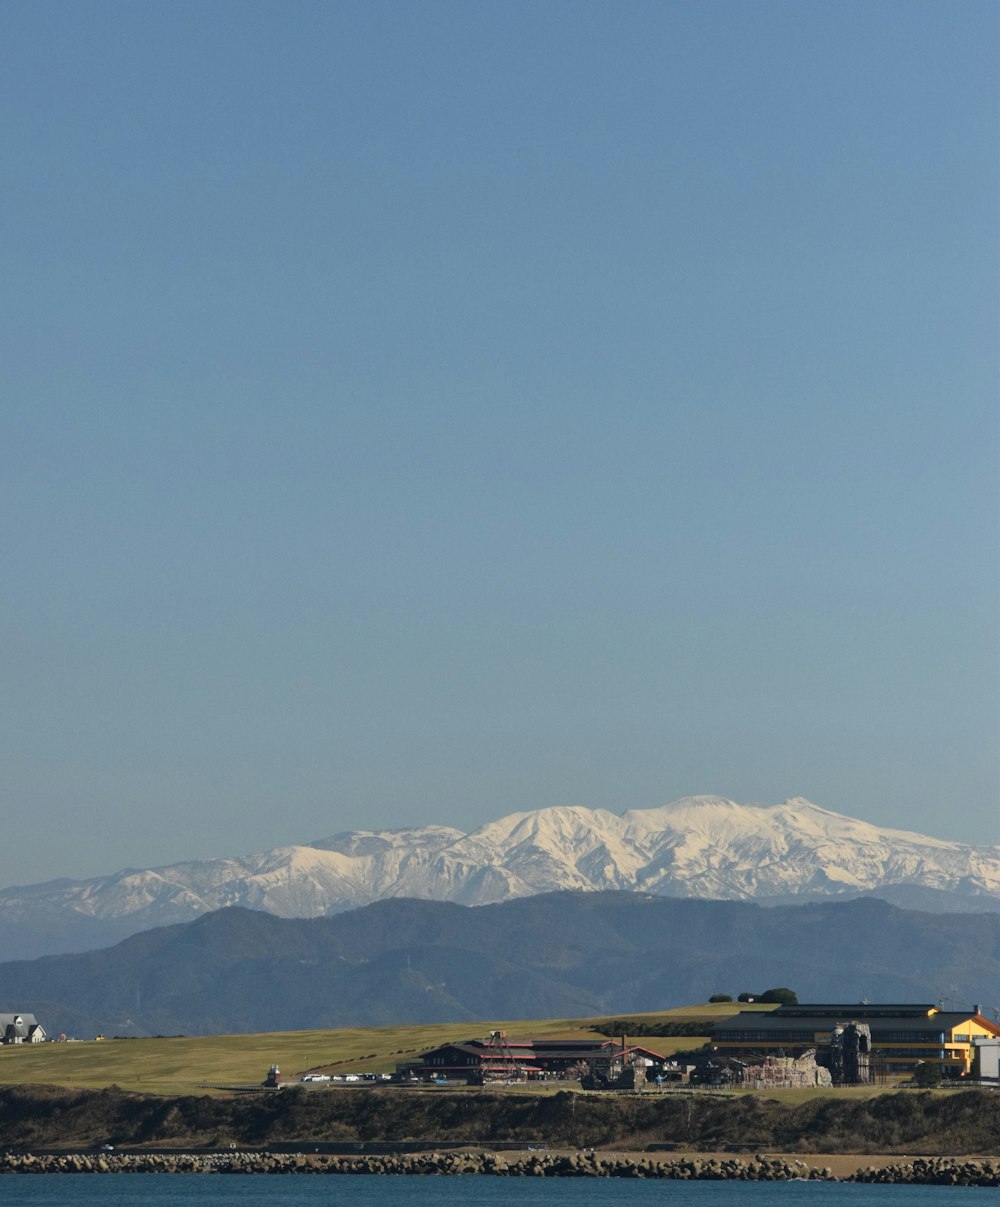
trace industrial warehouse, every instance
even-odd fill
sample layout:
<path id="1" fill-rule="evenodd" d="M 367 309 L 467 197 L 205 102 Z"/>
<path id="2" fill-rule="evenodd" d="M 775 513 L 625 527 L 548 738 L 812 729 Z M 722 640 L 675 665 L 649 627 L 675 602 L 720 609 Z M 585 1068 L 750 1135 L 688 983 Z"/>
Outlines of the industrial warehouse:
<path id="1" fill-rule="evenodd" d="M 817 1063 L 830 1070 L 834 1083 L 864 1083 L 880 1080 L 891 1074 L 912 1072 L 921 1062 L 937 1065 L 943 1078 L 956 1079 L 978 1075 L 979 1048 L 1000 1037 L 1000 1026 L 984 1017 L 978 1005 L 967 1011 L 945 1011 L 935 1004 L 826 1004 L 783 1005 L 771 1012 L 744 1011 L 715 1025 L 711 1039 L 717 1062 L 730 1057 L 742 1063 L 758 1062 L 769 1057 L 795 1059 L 815 1050 Z"/>

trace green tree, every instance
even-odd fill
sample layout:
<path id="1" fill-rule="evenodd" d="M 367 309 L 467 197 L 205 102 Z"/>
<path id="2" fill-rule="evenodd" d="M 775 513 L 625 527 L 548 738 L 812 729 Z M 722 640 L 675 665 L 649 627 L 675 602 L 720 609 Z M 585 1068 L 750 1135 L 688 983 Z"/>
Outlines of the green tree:
<path id="1" fill-rule="evenodd" d="M 783 987 L 765 990 L 759 997 L 758 1000 L 765 1003 L 777 1003 L 781 1005 L 798 1005 L 798 1000 L 797 995 L 793 990 Z"/>
<path id="2" fill-rule="evenodd" d="M 728 1003 L 733 1001 L 731 995 L 720 993 L 712 994 L 708 999 L 708 1003 Z"/>
<path id="3" fill-rule="evenodd" d="M 917 1064 L 914 1073 L 913 1080 L 916 1085 L 922 1088 L 931 1088 L 941 1084 L 941 1070 L 938 1063 L 931 1061 L 922 1061 Z"/>

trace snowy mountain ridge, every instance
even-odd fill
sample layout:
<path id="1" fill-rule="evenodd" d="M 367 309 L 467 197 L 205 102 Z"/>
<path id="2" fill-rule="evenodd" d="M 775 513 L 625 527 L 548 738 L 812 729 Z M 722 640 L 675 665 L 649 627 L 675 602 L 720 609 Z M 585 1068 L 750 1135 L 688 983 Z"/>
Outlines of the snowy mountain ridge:
<path id="1" fill-rule="evenodd" d="M 384 831 L 355 831 L 250 855 L 181 863 L 82 881 L 58 881 L 0 891 L 0 915 L 12 922 L 41 918 L 49 925 L 48 950 L 64 950 L 55 936 L 78 931 L 70 946 L 95 946 L 150 927 L 187 920 L 225 906 L 240 905 L 292 918 L 328 915 L 390 897 L 414 897 L 475 906 L 556 890 L 625 890 L 666 896 L 788 902 L 907 889 L 962 898 L 970 909 L 997 909 L 1000 898 L 1000 847 L 969 845 L 883 828 L 824 809 L 800 797 L 775 805 L 741 804 L 715 796 L 693 796 L 651 809 L 632 809 L 620 815 L 601 809 L 554 807 L 504 816 L 467 833 L 443 825 Z"/>

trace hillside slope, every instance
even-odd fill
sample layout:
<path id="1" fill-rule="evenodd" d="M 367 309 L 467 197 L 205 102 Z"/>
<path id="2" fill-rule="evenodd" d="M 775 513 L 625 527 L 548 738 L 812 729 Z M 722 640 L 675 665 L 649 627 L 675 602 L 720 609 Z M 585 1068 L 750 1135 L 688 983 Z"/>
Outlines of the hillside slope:
<path id="1" fill-rule="evenodd" d="M 556 893 L 476 909 L 445 903 L 396 898 L 327 919 L 284 919 L 233 907 L 181 925 L 145 932 L 103 951 L 0 964 L 5 1003 L 35 1013 L 50 1032 L 126 1034 L 198 1034 L 448 1021 L 582 1016 L 661 1009 L 705 999 L 714 991 L 736 993 L 789 984 L 805 999 L 982 1002 L 991 1008 L 1000 978 L 1000 916 L 979 914 L 963 918 L 962 932 L 975 942 L 957 941 L 953 918 L 902 910 L 875 899 L 766 908 L 746 903 L 670 899 L 631 893 Z"/>
<path id="2" fill-rule="evenodd" d="M 0 1127 L 10 1147 L 39 1148 L 54 1145 L 92 1149 L 108 1138 L 120 1146 L 181 1145 L 189 1148 L 233 1143 L 250 1147 L 321 1141 L 422 1140 L 445 1144 L 469 1140 L 543 1142 L 556 1146 L 637 1148 L 654 1141 L 678 1141 L 690 1149 L 714 1150 L 734 1142 L 804 1152 L 995 1153 L 1000 1117 L 1000 1095 L 972 1090 L 944 1095 L 897 1093 L 862 1099 L 818 1097 L 797 1107 L 755 1097 L 706 1095 L 582 1095 L 563 1090 L 553 1095 L 421 1093 L 405 1091 L 287 1092 L 270 1096 L 159 1098 L 119 1091 L 68 1091 L 42 1087 L 0 1087 Z"/>

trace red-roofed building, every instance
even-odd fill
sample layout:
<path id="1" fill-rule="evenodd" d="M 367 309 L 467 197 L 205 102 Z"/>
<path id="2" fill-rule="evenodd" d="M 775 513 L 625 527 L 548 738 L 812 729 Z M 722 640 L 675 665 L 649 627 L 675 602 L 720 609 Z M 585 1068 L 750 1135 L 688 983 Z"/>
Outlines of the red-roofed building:
<path id="1" fill-rule="evenodd" d="M 508 1040 L 505 1036 L 499 1044 L 494 1033 L 492 1037 L 444 1044 L 424 1053 L 414 1061 L 399 1063 L 397 1074 L 425 1078 L 445 1078 L 479 1084 L 489 1079 L 558 1077 L 576 1066 L 610 1063 L 627 1064 L 637 1061 L 651 1069 L 665 1065 L 666 1057 L 650 1049 L 609 1039 L 596 1042 L 592 1040 Z"/>

